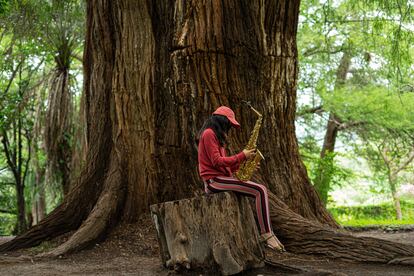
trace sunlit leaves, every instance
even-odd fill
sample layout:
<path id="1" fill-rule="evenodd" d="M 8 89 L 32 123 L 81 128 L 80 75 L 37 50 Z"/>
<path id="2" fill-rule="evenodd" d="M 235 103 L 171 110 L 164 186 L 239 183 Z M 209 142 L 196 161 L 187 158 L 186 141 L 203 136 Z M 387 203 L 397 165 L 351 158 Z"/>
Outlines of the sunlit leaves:
<path id="1" fill-rule="evenodd" d="M 382 135 L 386 131 L 397 133 L 398 132 L 414 132 L 414 93 L 403 93 L 380 86 L 348 86 L 328 92 L 322 90 L 321 96 L 325 104 L 325 108 L 336 113 L 345 121 L 360 122 L 366 131 L 373 133 L 378 132 Z"/>

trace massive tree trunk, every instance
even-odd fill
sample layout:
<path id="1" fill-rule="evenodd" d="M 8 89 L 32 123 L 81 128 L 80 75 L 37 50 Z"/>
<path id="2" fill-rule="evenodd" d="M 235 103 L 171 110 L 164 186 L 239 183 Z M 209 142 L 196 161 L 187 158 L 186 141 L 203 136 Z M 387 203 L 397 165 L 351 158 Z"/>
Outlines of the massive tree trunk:
<path id="1" fill-rule="evenodd" d="M 194 191 L 201 189 L 196 167 L 197 159 L 195 136 L 202 123 L 212 111 L 220 105 L 228 105 L 235 109 L 237 117 L 242 124 L 242 131 L 232 133 L 232 151 L 241 149 L 247 141 L 256 117 L 240 105 L 241 100 L 248 100 L 265 115 L 258 145 L 268 160 L 263 164 L 260 177 L 278 197 L 272 196 L 272 219 L 276 230 L 286 237 L 286 245 L 296 242 L 288 233 L 293 231 L 305 241 L 311 223 L 317 233 L 322 228 L 321 223 L 337 227 L 336 223 L 325 209 L 314 189 L 310 184 L 299 156 L 294 126 L 297 69 L 296 30 L 298 17 L 299 1 L 177 1 L 139 1 L 126 0 L 110 1 L 88 1 L 87 33 L 84 55 L 87 165 L 62 204 L 39 224 L 14 240 L 0 246 L 0 251 L 30 246 L 68 231 L 78 229 L 68 241 L 45 255 L 55 256 L 81 248 L 102 237 L 110 227 L 120 219 L 130 222 L 136 220 L 139 214 L 148 210 L 150 204 L 191 196 Z M 332 247 L 348 246 L 346 235 L 333 239 L 337 233 L 328 229 L 320 238 L 328 237 L 326 242 Z M 355 243 L 346 248 L 350 255 L 362 245 L 355 238 Z M 277 212 L 285 210 L 285 221 L 279 225 Z M 366 250 L 365 255 L 370 256 L 370 251 Z M 286 202 L 278 207 L 277 202 Z M 380 247 L 379 242 L 372 246 Z"/>
<path id="2" fill-rule="evenodd" d="M 297 67 L 296 30 L 298 17 L 299 1 L 248 1 L 241 4 L 231 1 L 175 1 L 175 7 L 163 6 L 153 7 L 152 18 L 156 48 L 155 49 L 156 68 L 155 75 L 155 105 L 163 112 L 157 112 L 155 120 L 156 138 L 156 162 L 159 174 L 158 183 L 169 184 L 161 191 L 162 199 L 170 199 L 169 195 L 175 197 L 176 183 L 197 183 L 195 135 L 205 119 L 220 105 L 227 105 L 233 108 L 242 126 L 242 130 L 233 132 L 230 139 L 232 152 L 241 150 L 247 142 L 256 118 L 248 108 L 243 108 L 240 101 L 247 100 L 264 115 L 264 121 L 260 134 L 258 144 L 267 159 L 262 165 L 260 179 L 295 211 L 308 218 L 332 225 L 337 225 L 326 211 L 309 181 L 304 167 L 299 157 L 294 125 Z M 175 177 L 171 177 L 171 170 L 180 171 Z"/>

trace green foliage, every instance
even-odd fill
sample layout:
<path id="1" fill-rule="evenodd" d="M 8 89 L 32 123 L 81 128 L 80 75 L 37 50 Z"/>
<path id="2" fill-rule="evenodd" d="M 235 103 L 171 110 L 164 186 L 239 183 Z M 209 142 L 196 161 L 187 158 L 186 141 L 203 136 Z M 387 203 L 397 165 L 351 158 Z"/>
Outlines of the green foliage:
<path id="1" fill-rule="evenodd" d="M 381 219 L 369 218 L 355 219 L 347 217 L 341 217 L 336 219 L 342 226 L 362 227 L 371 226 L 393 226 L 410 225 L 414 225 L 414 218 L 403 218 L 402 220 L 398 220 L 394 218 L 392 219 Z"/>
<path id="2" fill-rule="evenodd" d="M 327 109 L 335 112 L 344 121 L 359 122 L 365 131 L 370 131 L 371 134 L 378 132 L 377 136 L 383 136 L 385 132 L 392 130 L 394 132 L 410 132 L 414 131 L 414 108 L 414 93 L 401 93 L 386 88 L 382 86 L 353 86 L 349 85 L 331 92 L 321 91 L 320 94 L 324 102 Z"/>
<path id="3" fill-rule="evenodd" d="M 387 193 L 391 190 L 388 184 L 388 171 L 378 150 L 386 147 L 395 167 L 402 163 L 412 145 L 413 134 L 414 104 L 412 78 L 413 72 L 414 34 L 412 30 L 414 14 L 413 3 L 409 1 L 361 1 L 353 0 L 327 1 L 307 0 L 301 2 L 301 12 L 298 33 L 298 43 L 300 72 L 298 88 L 298 109 L 297 126 L 302 155 L 312 180 L 323 194 L 339 185 L 329 186 L 332 177 L 341 172 L 336 170 L 336 156 L 329 156 L 323 160 L 318 159 L 324 136 L 326 123 L 332 113 L 336 116 L 340 134 L 336 139 L 343 153 L 353 148 L 348 160 L 356 160 L 361 156 L 368 160 L 372 174 L 369 170 L 360 176 L 355 173 L 356 169 L 352 166 L 353 182 L 359 177 L 369 177 L 361 180 L 372 184 L 371 191 L 377 193 Z M 347 55 L 351 57 L 349 69 L 344 80 L 343 75 L 339 78 L 341 59 Z M 344 178 L 339 177 L 338 184 L 350 184 L 345 174 Z M 306 110 L 311 110 L 317 107 L 318 112 L 306 114 Z M 403 178 L 396 182 L 403 182 Z"/>
<path id="4" fill-rule="evenodd" d="M 3 15 L 7 13 L 8 11 L 9 13 L 9 2 L 11 1 L 7 0 L 0 0 L 0 15 Z"/>
<path id="5" fill-rule="evenodd" d="M 343 167 L 338 165 L 335 161 L 335 157 L 338 153 L 330 152 L 326 152 L 324 158 L 318 158 L 313 165 L 310 176 L 311 180 L 320 196 L 322 201 L 326 204 L 328 203 L 328 194 L 333 188 L 342 186 L 343 184 L 348 182 L 352 179 L 354 175 L 352 171 Z"/>
<path id="6" fill-rule="evenodd" d="M 335 160 L 335 156 L 339 155 L 337 153 L 328 152 L 323 158 L 318 158 L 314 167 L 313 168 L 311 175 L 312 182 L 315 183 L 318 176 L 322 174 L 330 180 L 329 182 L 334 186 L 338 186 L 339 187 L 352 179 L 354 175 L 352 171 L 339 165 Z"/>
<path id="7" fill-rule="evenodd" d="M 47 162 L 42 149 L 44 143 L 42 130 L 44 123 L 43 115 L 47 101 L 44 88 L 49 84 L 50 75 L 57 66 L 69 68 L 69 64 L 75 63 L 75 74 L 81 74 L 80 62 L 73 56 L 82 56 L 81 52 L 83 47 L 85 3 L 77 0 L 61 1 L 37 0 L 14 1 L 0 0 L 0 54 L 2 58 L 0 62 L 0 137 L 6 133 L 9 138 L 11 149 L 18 149 L 22 145 L 21 178 L 27 169 L 27 177 L 24 181 L 25 186 L 26 212 L 31 210 L 31 198 L 36 197 L 37 191 L 35 183 L 35 170 L 44 168 Z M 0 209 L 7 210 L 17 214 L 16 197 L 13 185 L 16 183 L 5 160 L 3 145 L 1 145 L 0 162 Z M 0 233 L 10 234 L 16 219 L 14 214 L 0 213 L 1 226 Z M 52 185 L 46 192 L 48 212 L 62 199 L 61 190 L 55 192 Z M 27 163 L 29 156 L 37 155 L 38 164 L 36 168 L 31 162 Z M 79 95 L 79 84 L 70 79 L 69 83 L 74 87 L 73 92 Z M 22 133 L 22 142 L 17 138 L 16 131 L 21 126 Z M 7 175 L 8 179 L 4 180 Z"/>
<path id="8" fill-rule="evenodd" d="M 374 61 L 383 63 L 377 73 L 381 72 L 383 78 L 396 84 L 401 84 L 412 81 L 410 77 L 412 58 L 411 54 L 414 37 L 412 26 L 414 14 L 413 3 L 406 1 L 363 1 L 351 0 L 329 1 L 318 1 L 308 0 L 301 3 L 301 23 L 299 32 L 300 44 L 299 49 L 304 49 L 301 59 L 309 57 L 313 62 L 321 59 L 327 62 L 338 61 L 336 54 L 348 50 L 355 57 L 354 61 L 360 65 Z M 318 57 L 313 57 L 314 53 Z"/>
<path id="9" fill-rule="evenodd" d="M 403 220 L 398 222 L 395 218 L 395 214 L 394 207 L 392 202 L 384 203 L 380 205 L 352 206 L 353 207 L 339 206 L 329 208 L 329 210 L 334 217 L 341 225 L 348 226 L 360 226 L 375 225 L 398 224 L 414 224 L 414 202 L 401 201 L 401 205 L 403 216 Z"/>
<path id="10" fill-rule="evenodd" d="M 309 135 L 302 140 L 300 144 L 300 153 L 308 172 L 309 177 L 318 192 L 321 196 L 324 203 L 326 204 L 331 199 L 329 196 L 329 191 L 342 186 L 354 180 L 356 176 L 353 171 L 341 165 L 337 160 L 338 155 L 345 157 L 341 154 L 334 152 L 327 152 L 324 158 L 320 158 L 320 147 L 314 137 Z"/>
<path id="11" fill-rule="evenodd" d="M 11 235 L 14 229 L 17 217 L 15 216 L 17 215 L 5 214 L 1 214 L 0 212 L 0 236 L 7 236 Z"/>
<path id="12" fill-rule="evenodd" d="M 4 170 L 0 172 L 0 235 L 10 235 L 14 229 L 16 220 L 17 208 L 15 199 L 15 190 L 13 184 L 13 178 L 9 172 Z M 0 157 L 0 165 L 4 161 Z M 5 211 L 9 212 L 11 213 L 6 213 Z"/>

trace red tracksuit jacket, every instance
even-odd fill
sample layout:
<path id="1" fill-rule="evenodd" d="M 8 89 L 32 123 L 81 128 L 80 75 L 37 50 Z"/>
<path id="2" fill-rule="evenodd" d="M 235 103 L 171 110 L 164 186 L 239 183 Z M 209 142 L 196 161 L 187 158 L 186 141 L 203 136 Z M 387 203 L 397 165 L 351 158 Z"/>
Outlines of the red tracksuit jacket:
<path id="1" fill-rule="evenodd" d="M 198 166 L 200 175 L 203 180 L 207 180 L 216 176 L 232 176 L 232 173 L 238 170 L 241 162 L 243 162 L 246 158 L 245 154 L 241 152 L 235 155 L 227 157 L 225 148 L 221 147 L 219 141 L 217 137 L 212 129 L 208 128 L 201 135 L 198 147 Z"/>

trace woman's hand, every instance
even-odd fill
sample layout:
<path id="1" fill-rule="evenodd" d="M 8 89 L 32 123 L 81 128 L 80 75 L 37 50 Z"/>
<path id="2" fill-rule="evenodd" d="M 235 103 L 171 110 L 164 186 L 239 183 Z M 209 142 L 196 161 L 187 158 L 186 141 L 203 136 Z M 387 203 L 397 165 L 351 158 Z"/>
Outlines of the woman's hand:
<path id="1" fill-rule="evenodd" d="M 250 159 L 254 157 L 256 153 L 256 149 L 252 149 L 250 150 L 244 149 L 243 151 L 244 155 L 245 153 L 246 159 Z"/>

